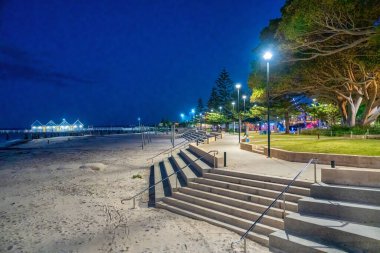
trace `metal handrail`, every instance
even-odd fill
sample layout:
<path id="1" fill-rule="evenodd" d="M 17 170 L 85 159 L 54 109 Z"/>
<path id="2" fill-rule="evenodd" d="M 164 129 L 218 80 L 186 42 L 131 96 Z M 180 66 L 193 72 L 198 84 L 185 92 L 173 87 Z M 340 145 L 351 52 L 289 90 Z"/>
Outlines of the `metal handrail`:
<path id="1" fill-rule="evenodd" d="M 260 222 L 265 215 L 267 214 L 270 209 L 281 197 L 282 196 L 284 196 L 283 218 L 285 218 L 285 197 L 284 193 L 287 192 L 290 187 L 295 181 L 309 166 L 312 162 L 314 165 L 314 183 L 316 183 L 317 182 L 316 177 L 316 162 L 319 160 L 315 158 L 311 158 L 313 159 L 310 159 L 306 166 L 303 167 L 292 180 L 284 189 L 275 199 L 265 210 L 259 217 L 247 230 L 241 237 L 239 240 L 231 243 L 231 248 L 235 244 L 240 243 L 243 239 L 244 241 L 244 252 L 246 252 L 246 237 L 248 236 L 249 232 L 253 230 L 255 228 L 256 224 Z"/>
<path id="2" fill-rule="evenodd" d="M 128 201 L 133 199 L 133 208 L 135 208 L 135 198 L 148 190 L 149 190 L 158 184 L 161 183 L 166 180 L 173 175 L 176 174 L 181 171 L 181 172 L 191 164 L 205 157 L 210 153 L 213 152 L 214 154 L 214 163 L 215 161 L 215 155 L 218 154 L 218 150 L 210 150 L 204 155 L 190 162 L 183 167 L 178 169 L 178 171 L 174 171 L 174 172 L 158 182 L 157 182 L 151 186 L 148 187 L 133 196 L 129 198 L 122 199 L 121 201 L 122 205 L 124 201 Z M 214 166 L 215 168 L 215 165 Z"/>
<path id="3" fill-rule="evenodd" d="M 159 153 L 154 156 L 147 159 L 145 160 L 147 161 L 152 160 L 152 164 L 153 163 L 153 159 L 159 156 L 159 155 L 166 154 L 167 154 L 180 147 L 178 146 L 182 144 L 182 146 L 185 144 L 202 139 L 202 137 L 197 137 L 195 138 L 191 138 L 193 139 L 182 141 L 184 142 L 179 143 L 174 146 L 167 149 Z"/>

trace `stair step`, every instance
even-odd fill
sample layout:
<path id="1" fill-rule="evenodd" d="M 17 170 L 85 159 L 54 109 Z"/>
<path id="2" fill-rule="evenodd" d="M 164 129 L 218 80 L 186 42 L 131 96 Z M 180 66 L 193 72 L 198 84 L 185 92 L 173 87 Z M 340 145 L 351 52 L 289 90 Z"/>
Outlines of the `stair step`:
<path id="1" fill-rule="evenodd" d="M 303 215 L 297 213 L 293 213 L 285 217 L 285 228 L 288 233 L 300 236 L 304 236 L 310 238 L 315 238 L 323 241 L 327 243 L 332 243 L 337 246 L 350 251 L 373 252 L 377 252 L 380 248 L 380 228 L 376 227 L 359 224 L 346 221 L 313 216 Z"/>
<path id="2" fill-rule="evenodd" d="M 203 174 L 211 169 L 210 166 L 201 160 L 196 160 L 199 158 L 187 150 L 181 149 L 183 150 L 180 150 L 181 155 L 185 158 L 186 162 L 186 163 L 190 163 L 199 173 L 199 175 L 203 175 Z"/>
<path id="3" fill-rule="evenodd" d="M 177 154 L 176 154 L 172 156 L 174 163 L 177 167 L 179 169 L 184 168 L 179 172 L 182 174 L 186 181 L 188 183 L 192 181 L 194 181 L 195 178 L 197 178 L 197 175 L 193 172 L 189 166 L 185 167 L 186 165 L 186 164 L 181 157 Z"/>
<path id="4" fill-rule="evenodd" d="M 167 175 L 170 176 L 169 179 L 168 178 L 170 185 L 171 189 L 176 189 L 180 187 L 181 187 L 176 174 L 175 174 L 171 176 L 170 175 L 174 173 L 175 173 L 174 169 L 171 164 L 169 160 L 167 159 L 165 159 L 163 163 L 167 173 Z M 172 191 L 173 193 L 173 190 Z"/>
<path id="5" fill-rule="evenodd" d="M 348 252 L 340 249 L 333 246 L 324 244 L 324 243 L 313 241 L 309 239 L 302 237 L 297 236 L 287 233 L 284 231 L 277 231 L 269 235 L 269 247 L 272 252 L 293 252 L 324 253 L 343 253 Z"/>
<path id="6" fill-rule="evenodd" d="M 226 197 L 227 196 L 212 193 L 187 187 L 179 189 L 179 191 L 186 194 L 221 203 L 236 207 L 242 208 L 248 211 L 256 212 L 258 213 L 262 213 L 266 210 L 267 206 L 254 203 L 242 200 L 236 198 Z M 272 207 L 267 214 L 268 215 L 273 217 L 282 218 L 283 216 L 283 210 L 275 207 Z M 289 214 L 292 212 L 286 211 L 285 215 Z"/>
<path id="7" fill-rule="evenodd" d="M 291 182 L 291 179 L 273 176 L 269 176 L 258 174 L 254 174 L 236 171 L 232 171 L 227 169 L 215 169 L 210 172 L 212 173 L 230 176 L 247 179 L 269 182 L 287 185 Z M 300 180 L 296 180 L 293 184 L 293 186 L 297 186 L 306 188 L 310 188 L 313 183 L 308 181 Z"/>
<path id="8" fill-rule="evenodd" d="M 310 196 L 316 198 L 343 201 L 368 204 L 371 205 L 380 205 L 380 188 L 360 187 L 349 186 L 339 185 L 334 185 L 321 183 L 311 185 L 311 191 Z"/>
<path id="9" fill-rule="evenodd" d="M 176 192 L 171 196 L 174 198 L 190 203 L 208 208 L 221 212 L 238 217 L 249 220 L 254 221 L 260 217 L 261 213 L 254 212 L 250 211 L 240 208 L 231 206 L 217 202 L 197 197 L 180 192 Z M 262 219 L 261 223 L 278 229 L 284 229 L 284 224 L 283 219 L 269 216 L 270 215 L 265 215 Z"/>
<path id="10" fill-rule="evenodd" d="M 161 203 L 157 203 L 157 207 L 185 216 L 191 218 L 204 221 L 217 226 L 225 228 L 236 233 L 240 235 L 243 235 L 246 231 L 246 230 L 239 227 L 228 224 L 229 223 L 222 222 L 218 220 L 212 219 L 208 217 L 191 212 L 185 210 L 171 205 L 163 202 L 159 202 Z M 261 234 L 250 232 L 247 237 L 247 238 L 251 240 L 259 243 L 265 246 L 269 246 L 269 242 L 268 237 Z"/>
<path id="11" fill-rule="evenodd" d="M 274 198 L 270 198 L 257 195 L 255 195 L 234 190 L 227 189 L 208 185 L 192 182 L 188 184 L 188 187 L 199 190 L 212 193 L 229 197 L 247 201 L 259 204 L 266 206 L 270 205 L 273 202 Z M 298 204 L 291 202 L 286 202 L 286 210 L 292 211 L 293 212 L 297 212 L 298 208 Z M 283 207 L 283 202 L 280 200 L 275 203 L 273 207 L 279 208 L 282 209 Z"/>
<path id="12" fill-rule="evenodd" d="M 203 178 L 197 178 L 196 177 L 195 182 L 213 186 L 239 191 L 252 194 L 263 196 L 271 198 L 275 198 L 281 193 L 280 191 L 276 191 L 254 187 L 237 184 L 221 181 Z M 303 196 L 289 193 L 285 193 L 285 197 L 287 202 L 292 202 L 297 203 L 299 199 L 300 199 L 305 196 Z"/>
<path id="13" fill-rule="evenodd" d="M 250 186 L 255 187 L 272 190 L 276 191 L 280 191 L 284 190 L 287 185 L 282 184 L 263 181 L 242 178 L 233 176 L 223 175 L 212 173 L 205 173 L 203 178 L 207 178 L 222 181 Z M 310 194 L 310 188 L 299 187 L 295 186 L 291 186 L 288 190 L 289 193 L 292 193 L 305 196 L 309 196 Z"/>
<path id="14" fill-rule="evenodd" d="M 361 204 L 333 200 L 319 199 L 308 197 L 299 200 L 298 205 L 298 209 L 300 214 L 314 215 L 325 216 L 338 219 L 356 222 L 357 223 L 375 224 L 380 225 L 380 206 Z"/>
<path id="15" fill-rule="evenodd" d="M 192 212 L 214 219 L 239 227 L 246 230 L 252 225 L 253 221 L 241 218 L 218 211 L 208 208 L 177 199 L 171 197 L 167 197 L 163 199 L 164 203 L 172 205 L 186 210 Z M 255 232 L 263 235 L 267 236 L 271 233 L 277 231 L 278 229 L 259 223 L 255 228 Z"/>
<path id="16" fill-rule="evenodd" d="M 155 185 L 155 201 L 156 203 L 161 200 L 165 197 L 164 188 L 163 184 L 161 183 L 157 183 L 159 184 Z M 159 163 L 155 163 L 154 166 L 154 182 L 156 183 L 162 180 L 161 171 Z"/>

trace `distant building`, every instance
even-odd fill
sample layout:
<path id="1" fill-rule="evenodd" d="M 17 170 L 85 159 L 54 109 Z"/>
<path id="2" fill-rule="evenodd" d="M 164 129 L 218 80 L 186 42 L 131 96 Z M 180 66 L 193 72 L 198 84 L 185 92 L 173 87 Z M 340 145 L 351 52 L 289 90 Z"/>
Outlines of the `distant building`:
<path id="1" fill-rule="evenodd" d="M 43 130 L 43 126 L 40 121 L 37 120 L 33 122 L 31 126 L 31 130 L 34 132 L 42 132 Z"/>
<path id="2" fill-rule="evenodd" d="M 32 125 L 31 126 L 31 131 L 34 132 L 65 132 L 82 131 L 84 130 L 84 126 L 82 122 L 79 121 L 79 119 L 72 124 L 71 124 L 67 121 L 64 118 L 61 123 L 58 125 L 53 121 L 51 120 L 47 123 L 44 125 L 39 121 L 38 120 L 34 121 Z"/>

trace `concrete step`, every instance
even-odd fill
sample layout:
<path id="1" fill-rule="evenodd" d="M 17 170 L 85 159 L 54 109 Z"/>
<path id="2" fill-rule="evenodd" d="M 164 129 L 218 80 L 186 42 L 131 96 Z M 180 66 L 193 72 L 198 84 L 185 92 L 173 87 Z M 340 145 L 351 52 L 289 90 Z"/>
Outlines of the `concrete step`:
<path id="1" fill-rule="evenodd" d="M 181 155 L 185 158 L 186 162 L 186 163 L 190 163 L 200 174 L 200 175 L 204 175 L 204 173 L 208 172 L 211 168 L 211 167 L 201 160 L 196 160 L 199 158 L 193 154 L 189 151 L 184 149 L 181 150 L 180 151 Z"/>
<path id="2" fill-rule="evenodd" d="M 358 203 L 362 203 L 372 205 L 380 205 L 380 188 L 360 187 L 348 186 L 338 185 L 334 185 L 321 183 L 311 185 L 311 191 L 310 196 L 316 198 L 343 201 Z"/>
<path id="3" fill-rule="evenodd" d="M 209 218 L 217 220 L 235 226 L 239 227 L 246 230 L 252 225 L 253 221 L 241 218 L 218 211 L 208 208 L 184 201 L 170 197 L 163 198 L 164 203 L 186 210 L 190 212 L 193 212 L 197 214 L 205 216 Z M 255 226 L 254 232 L 267 236 L 271 233 L 277 231 L 277 229 L 260 223 Z"/>
<path id="4" fill-rule="evenodd" d="M 182 187 L 181 186 L 179 182 L 176 174 L 173 173 L 175 173 L 174 169 L 171 164 L 167 157 L 163 162 L 164 164 L 164 166 L 168 176 L 170 176 L 168 180 L 169 180 L 170 186 L 173 192 L 178 188 Z M 174 174 L 171 176 L 169 175 Z"/>
<path id="5" fill-rule="evenodd" d="M 241 178 L 237 177 L 218 174 L 212 173 L 205 173 L 203 178 L 207 178 L 222 181 L 250 186 L 255 187 L 272 190 L 276 191 L 280 191 L 284 190 L 287 185 L 276 183 L 269 182 L 250 179 Z M 307 188 L 295 186 L 291 186 L 288 190 L 289 193 L 293 193 L 298 195 L 309 196 L 310 196 L 310 188 Z"/>
<path id="6" fill-rule="evenodd" d="M 196 177 L 195 182 L 217 187 L 229 189 L 238 191 L 252 194 L 271 198 L 275 198 L 281 193 L 280 191 L 276 191 L 254 187 L 237 184 L 221 181 L 204 178 L 197 178 Z M 299 199 L 300 199 L 305 196 L 303 196 L 289 193 L 285 193 L 286 201 L 288 202 L 292 202 L 297 203 Z"/>
<path id="7" fill-rule="evenodd" d="M 286 232 L 299 236 L 317 239 L 327 243 L 330 243 L 345 250 L 353 252 L 379 252 L 380 246 L 380 228 L 361 224 L 354 223 L 342 220 L 331 219 L 320 217 L 304 215 L 297 213 L 293 213 L 285 217 L 285 224 Z"/>
<path id="8" fill-rule="evenodd" d="M 309 197 L 299 200 L 298 205 L 298 209 L 300 214 L 315 215 L 324 216 L 338 219 L 342 220 L 351 221 L 358 223 L 365 223 L 368 225 L 372 224 L 375 225 L 380 226 L 380 206 L 361 204 L 332 200 L 318 199 Z"/>
<path id="9" fill-rule="evenodd" d="M 302 252 L 313 253 L 342 253 L 349 252 L 340 249 L 331 245 L 327 245 L 323 243 L 311 240 L 306 238 L 297 236 L 287 233 L 284 231 L 277 231 L 269 235 L 269 247 L 271 252 L 287 252 L 291 253 L 295 252 L 304 253 Z"/>
<path id="10" fill-rule="evenodd" d="M 235 207 L 221 203 L 186 194 L 182 192 L 175 192 L 172 196 L 173 198 L 181 200 L 190 203 L 208 208 L 234 216 L 253 221 L 257 220 L 260 217 L 261 213 L 254 212 L 241 208 Z M 278 229 L 284 229 L 284 223 L 282 218 L 278 218 L 267 215 L 262 218 L 261 223 Z"/>
<path id="11" fill-rule="evenodd" d="M 238 191 L 207 185 L 194 182 L 192 182 L 188 184 L 189 189 L 190 188 L 195 189 L 216 194 L 221 195 L 228 197 L 246 201 L 255 203 L 260 204 L 266 206 L 270 205 L 273 202 L 274 198 L 270 198 Z M 297 212 L 299 206 L 295 203 L 287 201 L 285 206 L 286 210 L 294 212 Z M 281 209 L 283 209 L 283 202 L 281 201 L 277 201 L 274 205 L 273 207 Z"/>
<path id="12" fill-rule="evenodd" d="M 193 172 L 189 166 L 185 167 L 187 165 L 183 159 L 177 154 L 176 154 L 172 156 L 173 161 L 177 168 L 179 169 L 184 168 L 180 172 L 185 179 L 187 183 L 194 181 L 195 178 L 197 178 L 197 175 Z"/>
<path id="13" fill-rule="evenodd" d="M 231 225 L 227 223 L 217 220 L 185 210 L 181 208 L 176 207 L 166 203 L 160 202 L 161 203 L 157 203 L 157 207 L 160 208 L 185 216 L 191 218 L 208 222 L 209 223 L 220 227 L 225 228 L 236 233 L 240 235 L 243 235 L 246 231 L 246 230 L 236 226 Z M 247 238 L 251 240 L 259 243 L 265 246 L 269 245 L 268 237 L 258 233 L 250 232 L 247 237 Z"/>
<path id="14" fill-rule="evenodd" d="M 270 176 L 255 174 L 245 173 L 243 172 L 233 171 L 226 169 L 215 169 L 209 172 L 224 175 L 241 178 L 255 180 L 269 182 L 281 184 L 286 185 L 290 183 L 292 179 L 282 178 L 283 177 Z M 300 180 L 296 180 L 293 184 L 293 186 L 297 186 L 306 188 L 310 188 L 310 187 L 313 183 L 308 181 Z"/>
<path id="15" fill-rule="evenodd" d="M 337 168 L 332 169 L 330 168 L 321 168 L 321 181 L 328 184 L 345 185 L 355 186 L 368 187 L 375 187 L 380 188 L 380 170 L 372 169 L 363 169 L 341 168 L 337 169 Z"/>
<path id="16" fill-rule="evenodd" d="M 164 187 L 162 183 L 158 183 L 155 187 L 155 201 L 156 203 L 161 200 L 165 197 L 164 188 Z M 154 166 L 154 182 L 156 183 L 163 179 L 162 178 L 161 171 L 159 163 L 155 163 Z"/>
<path id="17" fill-rule="evenodd" d="M 179 192 L 209 200 L 217 202 L 231 206 L 245 209 L 245 210 L 253 212 L 262 213 L 266 210 L 267 206 L 265 205 L 258 204 L 247 201 L 229 197 L 204 191 L 195 189 L 188 187 L 179 189 Z M 278 218 L 283 218 L 283 210 L 275 207 L 272 207 L 267 214 L 267 215 Z M 292 212 L 286 211 L 285 215 L 289 214 Z"/>

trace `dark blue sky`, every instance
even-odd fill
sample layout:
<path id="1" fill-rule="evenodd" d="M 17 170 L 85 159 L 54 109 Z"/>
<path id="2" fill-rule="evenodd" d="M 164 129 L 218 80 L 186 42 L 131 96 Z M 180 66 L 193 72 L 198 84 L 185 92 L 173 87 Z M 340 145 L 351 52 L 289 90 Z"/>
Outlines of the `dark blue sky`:
<path id="1" fill-rule="evenodd" d="M 80 118 L 85 125 L 124 125 L 136 122 L 136 118 L 140 115 L 144 122 L 158 122 L 161 118 L 178 119 L 181 112 L 188 113 L 196 104 L 198 97 L 202 97 L 206 102 L 215 80 L 223 67 L 227 68 L 235 82 L 240 82 L 246 87 L 252 56 L 252 50 L 257 44 L 260 30 L 267 25 L 269 20 L 279 16 L 284 0 L 263 1 L 249 0 L 189 0 L 185 1 L 179 0 L 98 0 L 0 0 L 0 128 L 10 128 L 14 127 L 27 128 L 36 118 L 45 123 L 52 118 L 57 124 L 64 117 L 70 122 Z"/>

